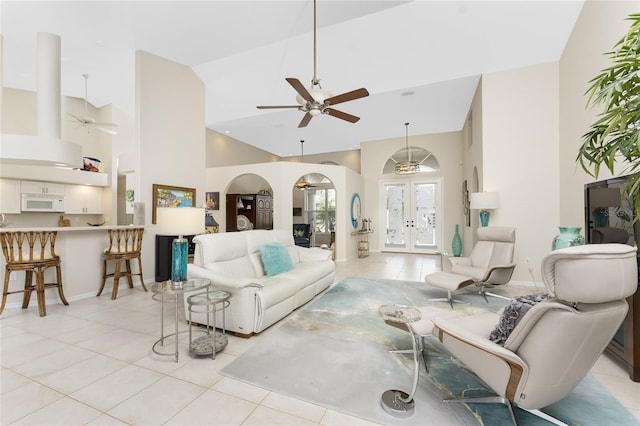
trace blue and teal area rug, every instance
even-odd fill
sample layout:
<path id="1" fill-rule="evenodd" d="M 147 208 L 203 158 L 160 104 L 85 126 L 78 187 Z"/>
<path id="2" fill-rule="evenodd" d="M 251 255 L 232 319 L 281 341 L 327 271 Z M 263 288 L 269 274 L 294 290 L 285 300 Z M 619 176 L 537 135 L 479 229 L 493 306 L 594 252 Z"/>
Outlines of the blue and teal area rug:
<path id="1" fill-rule="evenodd" d="M 379 305 L 398 304 L 421 307 L 424 316 L 453 314 L 446 302 L 428 302 L 430 298 L 442 297 L 442 291 L 427 287 L 424 283 L 360 278 L 348 278 L 333 287 L 321 297 L 297 311 L 279 327 L 222 370 L 222 374 L 260 387 L 385 425 L 507 425 L 511 423 L 507 408 L 499 404 L 444 404 L 442 398 L 493 395 L 483 383 L 449 356 L 428 357 L 429 375 L 422 362 L 418 388 L 414 397 L 416 408 L 413 417 L 401 419 L 390 416 L 381 408 L 380 397 L 388 388 L 411 391 L 413 372 L 413 359 L 411 355 L 392 353 L 388 350 L 411 348 L 410 334 L 385 324 L 378 314 Z M 568 397 L 542 410 L 568 424 L 587 425 L 634 425 L 638 423 L 632 415 L 589 374 Z M 470 314 L 479 310 L 498 310 L 507 302 L 493 297 L 488 305 L 478 294 L 469 293 L 458 296 L 469 305 L 455 305 L 454 314 Z M 516 411 L 520 426 L 550 424 L 522 410 Z M 435 339 L 426 338 L 427 351 L 447 352 Z"/>

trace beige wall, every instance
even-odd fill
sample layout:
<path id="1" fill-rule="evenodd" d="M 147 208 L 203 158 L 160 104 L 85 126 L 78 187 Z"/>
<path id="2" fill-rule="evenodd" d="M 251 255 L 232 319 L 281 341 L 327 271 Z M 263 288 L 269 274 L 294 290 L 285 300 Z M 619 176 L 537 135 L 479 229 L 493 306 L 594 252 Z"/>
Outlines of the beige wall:
<path id="1" fill-rule="evenodd" d="M 482 134 L 482 81 L 481 79 L 473 98 L 468 117 L 462 130 L 462 151 L 463 175 L 462 179 L 467 182 L 467 186 L 468 196 L 472 193 L 481 191 L 482 185 L 481 178 L 483 169 L 482 152 L 483 143 Z M 479 225 L 478 211 L 469 211 L 470 226 L 466 226 L 466 220 L 462 228 L 463 253 L 470 253 L 473 247 L 475 240 L 475 230 Z M 450 247 L 446 247 L 448 252 Z"/>
<path id="2" fill-rule="evenodd" d="M 443 193 L 443 245 L 442 250 L 449 250 L 453 236 L 455 224 L 463 224 L 461 187 L 462 183 L 462 154 L 461 150 L 462 142 L 462 132 L 447 133 L 411 136 L 411 146 L 422 148 L 432 152 L 440 165 L 440 172 L 421 173 L 418 177 L 442 177 Z M 361 196 L 362 201 L 363 217 L 371 218 L 373 222 L 373 228 L 378 231 L 369 238 L 371 251 L 380 251 L 382 246 L 381 224 L 380 207 L 386 201 L 380 199 L 380 183 L 382 179 L 398 177 L 394 175 L 383 175 L 382 170 L 389 157 L 399 150 L 405 148 L 406 141 L 404 137 L 375 141 L 361 142 L 361 160 L 362 174 L 364 181 L 364 192 Z"/>
<path id="3" fill-rule="evenodd" d="M 262 163 L 268 162 L 279 161 L 279 157 L 270 153 L 238 140 L 210 129 L 206 129 L 206 167 L 217 167 L 235 165 Z"/>
<path id="4" fill-rule="evenodd" d="M 340 166 L 344 166 L 349 168 L 357 173 L 361 173 L 361 155 L 360 150 L 350 150 L 348 151 L 343 151 L 319 154 L 304 155 L 304 159 L 305 163 L 309 163 L 322 164 L 326 162 L 333 162 Z M 282 157 L 280 161 L 301 162 L 301 156 L 293 156 L 291 157 Z"/>
<path id="5" fill-rule="evenodd" d="M 221 167 L 234 165 L 253 164 L 279 161 L 294 162 L 301 162 L 301 156 L 281 157 L 260 149 L 229 136 L 210 129 L 206 129 L 206 167 Z M 360 150 L 351 150 L 345 151 L 317 154 L 305 155 L 304 158 L 305 163 L 310 163 L 321 164 L 325 162 L 333 162 L 339 165 L 347 167 L 360 174 Z"/>
<path id="6" fill-rule="evenodd" d="M 137 51 L 136 56 L 136 140 L 139 147 L 139 163 L 135 171 L 138 176 L 142 195 L 141 199 L 145 204 L 145 225 L 152 225 L 152 184 L 159 184 L 195 188 L 197 197 L 196 206 L 203 206 L 205 197 L 205 91 L 204 84 L 190 68 L 142 51 Z M 154 277 L 155 253 L 155 227 L 148 227 L 145 235 L 143 253 L 143 266 L 146 277 Z"/>
<path id="7" fill-rule="evenodd" d="M 540 282 L 540 261 L 550 250 L 551 242 L 560 225 L 584 226 L 583 209 L 583 184 L 594 180 L 579 168 L 575 161 L 581 138 L 595 118 L 595 112 L 585 110 L 587 82 L 609 63 L 601 53 L 611 50 L 613 46 L 628 30 L 627 14 L 638 11 L 639 1 L 587 1 L 561 58 L 558 62 L 487 74 L 483 75 L 481 88 L 482 140 L 482 159 L 479 163 L 479 190 L 499 191 L 501 207 L 492 213 L 491 224 L 515 226 L 517 230 L 516 269 L 514 281 L 533 281 L 525 260 L 530 260 L 535 281 Z M 478 117 L 474 111 L 474 128 Z M 471 172 L 465 165 L 465 176 Z"/>
<path id="8" fill-rule="evenodd" d="M 595 122 L 597 111 L 585 108 L 587 100 L 584 95 L 589 86 L 588 82 L 602 70 L 610 65 L 610 61 L 603 53 L 612 50 L 614 45 L 629 30 L 629 23 L 624 19 L 630 14 L 640 11 L 640 1 L 591 1 L 586 2 L 560 61 L 560 145 L 559 154 L 561 166 L 559 179 L 560 195 L 559 224 L 584 226 L 584 184 L 596 180 L 583 171 L 576 162 L 577 152 L 582 143 L 582 137 L 588 130 L 589 126 Z M 605 179 L 612 176 L 604 167 L 598 179 Z M 624 174 L 622 168 L 618 168 L 615 174 Z"/>
<path id="9" fill-rule="evenodd" d="M 542 256 L 549 252 L 552 239 L 557 233 L 559 210 L 559 162 L 558 155 L 559 133 L 559 121 L 558 63 L 540 65 L 484 75 L 482 79 L 482 89 L 483 141 L 481 190 L 498 192 L 500 196 L 500 208 L 492 212 L 490 225 L 517 227 L 517 239 L 515 259 L 517 266 L 514 276 L 515 280 L 531 281 L 525 259 L 530 259 L 533 265 L 539 265 Z"/>

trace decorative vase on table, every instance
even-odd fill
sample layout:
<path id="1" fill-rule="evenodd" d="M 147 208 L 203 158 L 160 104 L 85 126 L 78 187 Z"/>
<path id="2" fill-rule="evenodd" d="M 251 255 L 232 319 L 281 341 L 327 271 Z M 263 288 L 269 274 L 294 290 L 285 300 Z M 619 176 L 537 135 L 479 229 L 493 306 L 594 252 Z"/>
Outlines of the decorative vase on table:
<path id="1" fill-rule="evenodd" d="M 585 241 L 581 234 L 580 236 L 581 227 L 571 226 L 559 226 L 560 233 L 554 239 L 552 243 L 552 250 L 555 250 L 568 247 L 575 246 L 584 245 Z"/>
<path id="2" fill-rule="evenodd" d="M 459 226 L 457 223 L 455 226 L 455 231 L 454 236 L 452 242 L 452 252 L 455 258 L 456 257 L 460 257 L 462 253 L 462 241 L 459 232 Z"/>

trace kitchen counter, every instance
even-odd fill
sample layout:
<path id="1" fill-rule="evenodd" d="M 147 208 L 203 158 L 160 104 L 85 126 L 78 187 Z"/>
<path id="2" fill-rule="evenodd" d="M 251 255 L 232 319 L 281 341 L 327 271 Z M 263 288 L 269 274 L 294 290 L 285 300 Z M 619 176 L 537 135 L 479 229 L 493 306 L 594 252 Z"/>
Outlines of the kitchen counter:
<path id="1" fill-rule="evenodd" d="M 145 226 L 123 225 L 111 225 L 91 226 L 87 225 L 87 226 L 54 227 L 1 227 L 0 232 L 17 232 L 40 231 L 54 231 L 63 232 L 86 231 L 106 230 L 113 229 L 122 229 L 138 227 L 143 227 Z"/>
<path id="2" fill-rule="evenodd" d="M 22 231 L 58 231 L 56 241 L 55 249 L 62 262 L 62 279 L 65 296 L 71 304 L 77 300 L 96 296 L 102 280 L 102 256 L 109 243 L 108 230 L 113 229 L 124 229 L 136 227 L 152 228 L 148 226 L 118 225 L 103 225 L 101 226 L 40 227 L 31 226 L 27 227 L 8 227 L 0 228 L 0 233 Z M 150 284 L 154 282 L 154 233 L 144 232 L 142 253 L 145 283 Z M 13 294 L 8 296 L 6 309 L 15 308 L 20 310 L 22 294 Z M 17 271 L 12 273 L 10 288 L 22 287 L 24 280 L 24 272 Z M 47 307 L 60 302 L 55 291 L 45 291 Z M 4 281 L 5 267 L 5 261 L 4 256 L 0 254 L 0 278 Z M 38 315 L 36 298 L 32 297 L 29 309 L 36 316 Z M 105 298 L 110 298 L 111 280 L 109 278 L 105 291 L 100 297 Z M 56 270 L 50 269 L 45 272 L 45 282 L 50 282 Z M 120 279 L 120 291 L 128 290 L 127 279 Z M 135 291 L 141 291 L 139 277 L 134 277 Z M 133 262 L 132 267 L 137 272 L 137 262 Z M 114 265 L 110 265 L 111 271 Z"/>

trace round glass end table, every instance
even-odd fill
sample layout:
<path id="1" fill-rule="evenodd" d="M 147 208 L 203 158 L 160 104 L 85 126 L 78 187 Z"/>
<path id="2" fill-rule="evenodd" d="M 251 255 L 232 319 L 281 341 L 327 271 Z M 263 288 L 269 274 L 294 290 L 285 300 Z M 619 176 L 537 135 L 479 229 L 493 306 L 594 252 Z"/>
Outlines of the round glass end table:
<path id="1" fill-rule="evenodd" d="M 211 355 L 211 359 L 215 359 L 216 353 L 224 350 L 228 343 L 228 337 L 226 333 L 225 311 L 230 304 L 231 293 L 221 290 L 212 290 L 205 292 L 196 294 L 188 297 L 187 301 L 189 313 L 189 324 L 191 325 L 189 331 L 190 352 L 195 355 Z M 196 330 L 207 334 L 192 340 L 192 334 L 193 324 L 191 320 L 192 313 L 206 313 L 207 319 L 206 330 Z M 216 330 L 216 315 L 219 310 L 222 314 L 222 325 L 221 332 Z"/>
<path id="2" fill-rule="evenodd" d="M 422 316 L 420 310 L 414 307 L 399 305 L 382 305 L 378 310 L 381 317 L 388 323 L 400 325 L 407 329 L 411 336 L 412 340 L 414 359 L 414 373 L 413 386 L 410 393 L 396 389 L 386 390 L 381 397 L 381 404 L 383 409 L 388 413 L 396 417 L 405 418 L 412 416 L 415 411 L 415 402 L 413 398 L 417 388 L 419 374 L 418 345 L 416 341 L 416 336 L 409 324 L 420 320 Z"/>
<path id="3" fill-rule="evenodd" d="M 153 294 L 152 299 L 157 300 L 156 296 L 159 295 L 161 304 L 161 329 L 160 338 L 152 345 L 152 350 L 155 354 L 163 356 L 173 356 L 175 361 L 178 362 L 178 336 L 179 334 L 178 327 L 180 319 L 185 320 L 184 309 L 184 293 L 200 290 L 209 287 L 211 283 L 209 279 L 201 278 L 194 278 L 186 281 L 178 282 L 166 281 L 154 283 L 151 288 Z M 174 323 L 175 329 L 174 333 L 164 335 L 164 310 L 165 298 L 168 294 L 174 297 L 168 301 L 175 301 L 175 318 Z M 157 346 L 164 346 L 165 339 L 172 337 L 173 335 L 175 348 L 174 352 L 163 352 L 157 349 Z"/>

